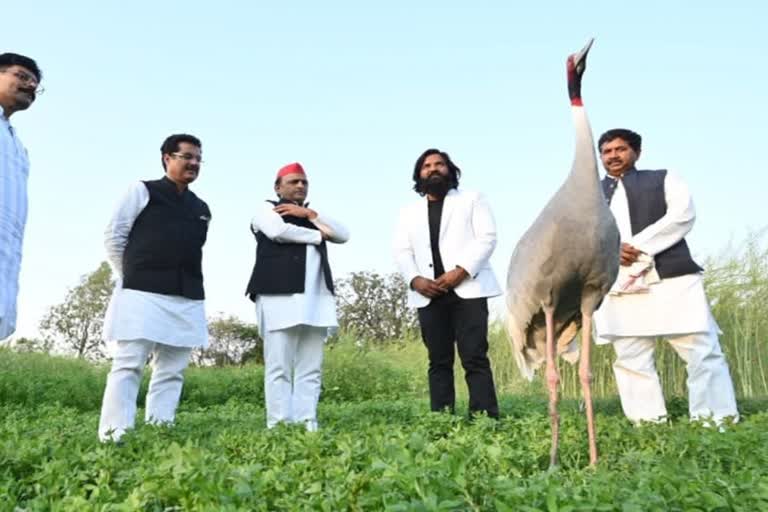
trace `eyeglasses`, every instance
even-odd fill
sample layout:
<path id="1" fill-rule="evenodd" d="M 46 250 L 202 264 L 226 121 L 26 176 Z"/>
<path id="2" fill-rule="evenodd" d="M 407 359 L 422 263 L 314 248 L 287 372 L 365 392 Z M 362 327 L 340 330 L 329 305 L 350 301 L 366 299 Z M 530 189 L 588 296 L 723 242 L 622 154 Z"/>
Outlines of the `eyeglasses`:
<path id="1" fill-rule="evenodd" d="M 34 84 L 35 86 L 39 85 L 39 80 L 34 75 L 27 73 L 23 71 L 14 71 L 2 70 L 0 72 L 5 73 L 10 73 L 18 79 L 22 84 L 26 84 L 30 85 Z M 39 87 L 35 89 L 35 95 L 39 95 L 44 94 L 45 90 L 43 87 Z"/>
<path id="2" fill-rule="evenodd" d="M 171 156 L 175 156 L 173 157 L 179 158 L 185 161 L 197 161 L 200 165 L 204 162 L 201 156 L 199 156 L 187 153 L 171 153 Z"/>

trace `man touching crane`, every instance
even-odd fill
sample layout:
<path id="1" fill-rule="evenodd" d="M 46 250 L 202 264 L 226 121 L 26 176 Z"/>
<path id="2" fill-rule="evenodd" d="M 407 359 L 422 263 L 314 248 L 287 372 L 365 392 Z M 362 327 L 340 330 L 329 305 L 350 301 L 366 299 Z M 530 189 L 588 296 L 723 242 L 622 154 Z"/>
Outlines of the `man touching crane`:
<path id="1" fill-rule="evenodd" d="M 618 278 L 595 316 L 599 343 L 612 343 L 616 352 L 614 370 L 623 410 L 630 421 L 663 421 L 667 414 L 659 378 L 654 362 L 656 339 L 663 336 L 687 365 L 690 418 L 696 420 L 712 420 L 719 425 L 727 417 L 739 420 L 734 390 L 728 366 L 718 340 L 719 329 L 710 310 L 703 286 L 702 269 L 692 258 L 685 237 L 693 227 L 695 213 L 688 187 L 681 178 L 666 170 L 637 170 L 635 165 L 640 156 L 642 137 L 631 130 L 613 129 L 604 133 L 597 142 L 600 156 L 607 175 L 602 181 L 604 192 L 621 233 L 620 271 Z"/>

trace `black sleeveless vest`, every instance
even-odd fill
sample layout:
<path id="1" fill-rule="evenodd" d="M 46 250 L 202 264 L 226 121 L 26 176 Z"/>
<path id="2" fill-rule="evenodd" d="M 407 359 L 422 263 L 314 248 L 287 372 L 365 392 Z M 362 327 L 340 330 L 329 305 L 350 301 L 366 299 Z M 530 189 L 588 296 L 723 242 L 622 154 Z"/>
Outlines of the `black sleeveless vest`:
<path id="1" fill-rule="evenodd" d="M 136 219 L 130 232 L 123 258 L 123 288 L 139 290 L 168 295 L 182 296 L 190 299 L 203 300 L 204 296 L 202 269 L 202 248 L 206 240 L 211 213 L 206 203 L 189 190 L 179 194 L 175 185 L 168 177 L 157 180 L 144 182 L 149 192 L 149 202 Z"/>
<path id="2" fill-rule="evenodd" d="M 246 295 L 254 302 L 257 295 L 284 294 L 305 293 L 306 260 L 307 244 L 275 242 L 259 231 L 254 233 L 257 242 L 256 259 L 246 291 Z M 334 293 L 333 279 L 328 259 L 326 242 L 322 241 L 318 248 L 321 258 L 321 266 L 326 286 L 330 292 Z M 290 216 L 282 216 L 284 222 L 309 229 L 318 229 L 309 219 Z M 275 205 L 291 202 L 281 199 L 279 202 L 267 201 Z"/>
<path id="3" fill-rule="evenodd" d="M 667 210 L 664 185 L 667 174 L 667 170 L 639 171 L 633 168 L 621 178 L 623 186 L 626 191 L 629 210 L 632 235 L 636 234 L 663 217 Z M 656 270 L 661 278 L 669 278 L 699 272 L 703 270 L 692 258 L 686 242 L 684 239 L 654 256 Z M 615 190 L 616 180 L 607 176 L 602 180 L 603 190 L 609 203 Z"/>

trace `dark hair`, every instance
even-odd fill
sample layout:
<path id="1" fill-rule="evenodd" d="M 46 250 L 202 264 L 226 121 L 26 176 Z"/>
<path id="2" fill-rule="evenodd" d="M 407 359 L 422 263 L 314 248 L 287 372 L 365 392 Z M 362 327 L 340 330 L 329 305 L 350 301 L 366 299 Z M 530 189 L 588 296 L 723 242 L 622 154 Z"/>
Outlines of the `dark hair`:
<path id="1" fill-rule="evenodd" d="M 163 157 L 164 155 L 173 153 L 179 151 L 179 143 L 188 143 L 198 147 L 202 150 L 202 146 L 200 140 L 194 136 L 187 134 L 175 134 L 166 138 L 161 147 L 161 162 L 165 170 L 166 166 Z"/>
<path id="2" fill-rule="evenodd" d="M 422 196 L 426 194 L 421 185 L 420 172 L 426 158 L 436 154 L 440 155 L 445 162 L 449 171 L 450 179 L 450 188 L 457 188 L 461 174 L 460 168 L 454 164 L 447 153 L 433 148 L 429 148 L 420 155 L 415 164 L 413 174 L 414 187 L 413 188 L 416 192 Z"/>
<path id="3" fill-rule="evenodd" d="M 616 138 L 620 138 L 626 142 L 636 153 L 641 153 L 642 137 L 637 133 L 627 129 L 617 128 L 606 131 L 606 132 L 601 135 L 598 141 L 598 150 L 601 150 L 603 144 L 610 142 Z"/>
<path id="4" fill-rule="evenodd" d="M 37 64 L 33 59 L 25 56 L 13 53 L 4 53 L 0 55 L 0 71 L 15 65 L 21 66 L 27 69 L 33 73 L 39 83 L 42 78 L 42 73 Z"/>

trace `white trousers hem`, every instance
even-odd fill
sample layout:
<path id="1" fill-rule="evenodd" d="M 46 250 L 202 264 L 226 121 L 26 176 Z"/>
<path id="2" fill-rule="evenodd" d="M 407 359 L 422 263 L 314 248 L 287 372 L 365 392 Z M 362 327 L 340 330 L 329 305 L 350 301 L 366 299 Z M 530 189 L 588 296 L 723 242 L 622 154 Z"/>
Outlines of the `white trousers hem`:
<path id="1" fill-rule="evenodd" d="M 735 398 L 735 393 L 728 366 L 720 346 L 716 330 L 712 329 L 708 332 L 671 336 L 666 339 L 687 365 L 687 383 L 689 395 L 689 413 L 691 420 L 711 420 L 719 425 L 728 418 L 738 421 L 739 416 Z M 660 381 L 655 365 L 654 357 L 656 337 L 626 337 L 616 339 L 613 343 L 617 356 L 613 366 L 622 407 L 627 418 L 634 422 L 652 422 L 668 416 Z"/>
<path id="2" fill-rule="evenodd" d="M 317 431 L 317 409 L 321 388 L 321 375 L 324 342 L 327 332 L 327 328 L 302 325 L 266 332 L 264 338 L 265 380 L 265 392 L 267 427 L 271 428 L 281 422 L 288 423 L 304 423 L 308 431 Z"/>
<path id="3" fill-rule="evenodd" d="M 134 427 L 137 404 L 137 398 L 143 370 L 150 352 L 153 356 L 152 363 L 153 370 L 146 399 L 145 422 L 157 424 L 162 423 L 173 423 L 183 384 L 183 371 L 187 367 L 192 349 L 188 347 L 175 347 L 145 340 L 117 341 L 111 370 L 107 377 L 98 430 L 98 436 L 101 441 L 118 441 L 127 430 Z"/>

